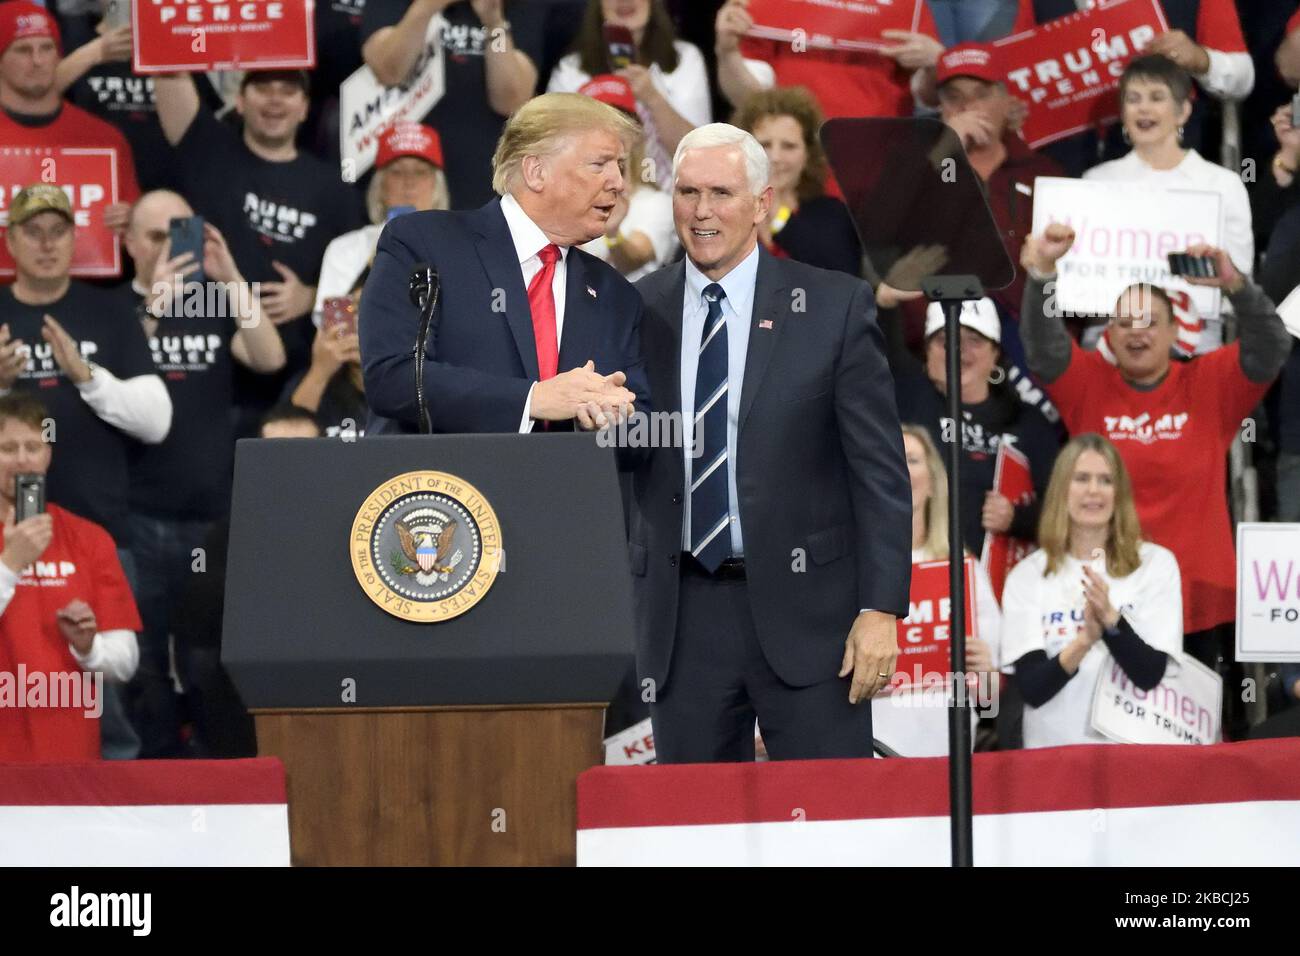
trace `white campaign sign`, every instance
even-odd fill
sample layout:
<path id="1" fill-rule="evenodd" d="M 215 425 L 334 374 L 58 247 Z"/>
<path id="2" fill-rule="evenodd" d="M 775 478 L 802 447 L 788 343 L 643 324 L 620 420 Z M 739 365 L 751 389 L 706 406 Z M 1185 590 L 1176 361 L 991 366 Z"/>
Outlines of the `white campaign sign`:
<path id="1" fill-rule="evenodd" d="M 407 81 L 400 86 L 384 87 L 368 66 L 362 66 L 340 85 L 340 133 L 342 166 L 345 181 L 355 181 L 371 168 L 375 160 L 378 145 L 376 133 L 385 126 L 398 121 L 419 121 L 439 102 L 445 91 L 445 65 L 442 36 L 445 20 L 440 14 L 431 18 L 425 39 L 425 46 Z"/>
<path id="2" fill-rule="evenodd" d="M 1112 656 L 1107 656 L 1098 678 L 1092 706 L 1091 721 L 1093 729 L 1111 739 L 1124 743 L 1147 744 L 1211 744 L 1219 742 L 1223 687 L 1220 675 L 1186 654 L 1179 656 L 1174 667 L 1168 667 L 1162 682 L 1148 692 L 1135 686 Z"/>
<path id="3" fill-rule="evenodd" d="M 1237 526 L 1237 582 L 1236 659 L 1245 662 L 1283 662 L 1300 663 L 1300 523 L 1243 523 Z"/>
<path id="4" fill-rule="evenodd" d="M 1161 189 L 1148 184 L 1038 177 L 1034 186 L 1033 233 L 1040 234 L 1050 222 L 1068 224 L 1076 231 L 1076 243 L 1059 264 L 1054 296 L 1056 308 L 1077 315 L 1110 315 L 1120 292 L 1130 284 L 1145 282 L 1188 292 L 1202 317 L 1213 318 L 1220 314 L 1220 290 L 1191 285 L 1171 276 L 1166 255 L 1200 242 L 1222 246 L 1223 224 L 1222 200 L 1216 192 L 1186 189 Z"/>
<path id="5" fill-rule="evenodd" d="M 647 718 L 623 730 L 604 740 L 605 754 L 605 765 L 638 765 L 655 763 L 656 755 L 651 719 Z"/>

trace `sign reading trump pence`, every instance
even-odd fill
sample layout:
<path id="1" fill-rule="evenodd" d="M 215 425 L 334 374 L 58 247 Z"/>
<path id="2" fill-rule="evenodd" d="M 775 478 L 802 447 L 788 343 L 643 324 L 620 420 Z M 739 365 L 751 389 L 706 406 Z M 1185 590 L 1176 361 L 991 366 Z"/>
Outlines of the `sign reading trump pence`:
<path id="1" fill-rule="evenodd" d="M 897 622 L 897 638 L 899 650 L 895 671 L 889 686 L 891 691 L 912 688 L 945 687 L 950 669 L 952 607 L 948 560 L 915 563 L 912 567 L 908 616 Z M 974 560 L 968 555 L 963 562 L 964 581 L 964 631 L 967 638 L 978 637 L 976 616 L 973 611 L 973 596 L 975 589 Z"/>
<path id="2" fill-rule="evenodd" d="M 878 50 L 893 43 L 881 37 L 884 30 L 919 31 L 925 0 L 750 0 L 748 10 L 755 23 L 746 35 L 758 38 L 791 43 L 794 48 L 861 50 Z"/>
<path id="3" fill-rule="evenodd" d="M 70 200 L 76 227 L 71 275 L 81 277 L 115 277 L 121 273 L 119 237 L 103 222 L 106 207 L 118 201 L 117 153 L 113 148 L 37 147 L 0 147 L 0 168 L 5 172 L 0 181 L 0 224 L 7 228 L 9 206 L 15 195 L 28 185 L 46 183 L 62 188 Z M 5 243 L 0 241 L 0 276 L 13 276 L 16 268 Z"/>
<path id="4" fill-rule="evenodd" d="M 992 45 L 1008 91 L 1027 105 L 1028 111 L 1021 133 L 1031 149 L 1119 119 L 1118 85 L 1126 63 L 1142 53 L 1155 37 L 1168 29 L 1159 0 L 1101 0 L 1089 10 L 1057 18 L 1028 31 L 998 40 Z"/>
<path id="5" fill-rule="evenodd" d="M 310 69 L 316 65 L 313 0 L 135 0 L 132 7 L 135 73 L 156 73 L 186 71 L 275 69 Z"/>
<path id="6" fill-rule="evenodd" d="M 1237 582 L 1236 659 L 1247 662 L 1283 662 L 1300 663 L 1300 523 L 1243 523 L 1237 525 Z"/>
<path id="7" fill-rule="evenodd" d="M 1223 686 L 1222 677 L 1188 655 L 1179 655 L 1167 665 L 1166 674 L 1154 689 L 1144 690 L 1134 685 L 1117 661 L 1108 654 L 1099 673 L 1092 706 L 1091 721 L 1094 730 L 1117 742 L 1142 744 L 1213 744 L 1219 742 Z"/>
<path id="8" fill-rule="evenodd" d="M 1059 262 L 1057 279 L 1049 294 L 1048 309 L 1075 315 L 1111 315 L 1120 292 L 1138 282 L 1186 292 L 1203 318 L 1220 315 L 1220 290 L 1192 285 L 1170 274 L 1167 256 L 1201 242 L 1222 248 L 1223 224 L 1222 198 L 1215 192 L 1186 189 L 1163 189 L 1147 184 L 1038 177 L 1034 186 L 1033 232 L 1040 235 L 1050 223 L 1062 223 L 1075 229 L 1075 244 Z"/>

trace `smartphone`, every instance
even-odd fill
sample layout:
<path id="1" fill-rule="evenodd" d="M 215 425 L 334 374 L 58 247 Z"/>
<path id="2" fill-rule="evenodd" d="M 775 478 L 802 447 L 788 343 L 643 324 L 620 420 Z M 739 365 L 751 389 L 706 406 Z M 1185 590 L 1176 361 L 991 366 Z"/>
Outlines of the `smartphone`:
<path id="1" fill-rule="evenodd" d="M 625 68 L 632 64 L 636 58 L 636 48 L 634 38 L 629 27 L 613 24 L 604 24 L 603 29 L 603 37 L 606 44 L 611 70 L 617 70 Z"/>
<path id="2" fill-rule="evenodd" d="M 24 473 L 15 476 L 15 523 L 45 512 L 45 475 Z"/>
<path id="3" fill-rule="evenodd" d="M 321 327 L 323 331 L 330 332 L 336 328 L 342 328 L 342 334 L 356 334 L 356 308 L 350 296 L 336 296 L 326 298 L 322 304 L 322 314 Z"/>
<path id="4" fill-rule="evenodd" d="M 112 30 L 131 25 L 132 20 L 132 0 L 104 0 L 104 11 L 103 22 L 105 30 Z"/>
<path id="5" fill-rule="evenodd" d="M 1292 98 L 1291 109 L 1291 120 L 1293 128 L 1300 129 L 1300 93 L 1298 93 Z"/>
<path id="6" fill-rule="evenodd" d="M 1171 275 L 1176 276 L 1203 278 L 1217 278 L 1217 268 L 1214 258 L 1206 256 L 1192 256 L 1185 253 L 1172 253 L 1167 255 Z"/>
<path id="7" fill-rule="evenodd" d="M 196 215 L 182 218 L 172 218 L 169 223 L 170 256 L 174 258 L 186 252 L 193 253 L 193 261 L 199 265 L 199 270 L 186 276 L 185 284 L 206 282 L 202 267 L 204 256 L 204 218 Z"/>

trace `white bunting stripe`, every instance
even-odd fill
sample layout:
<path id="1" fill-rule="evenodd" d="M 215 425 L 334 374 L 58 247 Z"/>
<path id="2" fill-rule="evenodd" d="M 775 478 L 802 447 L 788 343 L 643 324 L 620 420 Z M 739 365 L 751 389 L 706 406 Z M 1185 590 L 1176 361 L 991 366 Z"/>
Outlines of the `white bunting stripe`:
<path id="1" fill-rule="evenodd" d="M 698 425 L 701 419 L 726 392 L 728 387 L 727 383 L 725 380 L 707 401 L 702 408 L 694 414 L 693 424 Z"/>
<path id="2" fill-rule="evenodd" d="M 710 532 L 692 551 L 692 556 L 698 558 L 700 553 L 708 546 L 710 542 L 728 526 L 729 522 L 729 516 L 724 516 Z"/>
<path id="3" fill-rule="evenodd" d="M 698 353 L 702 354 L 709 344 L 715 337 L 725 326 L 726 321 L 725 316 L 720 316 L 703 340 Z"/>
<path id="4" fill-rule="evenodd" d="M 727 451 L 724 449 L 702 474 L 691 484 L 691 492 L 694 493 L 699 487 L 727 458 Z"/>

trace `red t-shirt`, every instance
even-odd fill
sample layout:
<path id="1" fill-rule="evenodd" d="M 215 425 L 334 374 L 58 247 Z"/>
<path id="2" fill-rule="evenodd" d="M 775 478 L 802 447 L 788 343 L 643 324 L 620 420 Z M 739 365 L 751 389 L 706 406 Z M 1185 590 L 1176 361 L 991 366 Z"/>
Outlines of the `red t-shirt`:
<path id="1" fill-rule="evenodd" d="M 1192 38 L 1201 46 L 1227 53 L 1247 51 L 1238 15 L 1232 0 L 1201 0 L 1197 15 L 1196 33 Z M 1016 21 L 1012 31 L 1013 34 L 1032 29 L 1037 23 L 1033 8 L 1033 0 L 1020 0 Z M 1300 24 L 1300 11 L 1288 26 L 1288 32 Z"/>
<path id="2" fill-rule="evenodd" d="M 52 762 L 98 760 L 100 756 L 99 719 L 86 714 L 103 706 L 97 695 L 103 687 L 94 688 L 78 663 L 56 623 L 55 612 L 78 597 L 93 608 L 100 633 L 119 629 L 141 631 L 141 621 L 110 535 L 98 525 L 52 504 L 47 507 L 54 527 L 51 542 L 39 560 L 23 571 L 13 597 L 0 616 L 0 679 L 9 685 L 0 689 L 0 762 Z M 73 679 L 49 680 L 49 675 L 75 675 L 80 702 L 62 695 L 55 701 L 55 687 L 61 685 L 70 691 Z M 37 684 L 45 686 L 45 706 L 16 706 L 19 702 L 34 704 Z M 27 679 L 19 684 L 20 664 Z M 51 703 L 75 704 L 52 708 Z"/>
<path id="3" fill-rule="evenodd" d="M 140 193 L 131 148 L 124 136 L 115 126 L 68 102 L 62 102 L 60 111 L 52 122 L 39 126 L 28 126 L 16 121 L 0 109 L 0 147 L 53 147 L 113 148 L 117 153 L 118 201 L 130 203 L 139 198 Z M 6 187 L 32 185 L 5 183 Z"/>
<path id="4" fill-rule="evenodd" d="M 910 73 L 882 54 L 868 51 L 830 51 L 808 48 L 796 53 L 790 42 L 743 38 L 741 48 L 744 56 L 765 61 L 773 67 L 776 86 L 804 86 L 816 97 L 826 117 L 909 117 L 915 110 L 910 85 Z M 938 31 L 925 0 L 915 0 L 916 6 L 911 17 L 915 32 L 938 39 Z"/>
<path id="5" fill-rule="evenodd" d="M 1118 369 L 1094 351 L 1085 352 L 1072 342 L 1071 361 L 1065 373 L 1046 387 L 1071 435 L 1095 431 L 1114 443 L 1129 470 L 1143 537 L 1172 550 L 1181 569 L 1185 632 L 1200 631 L 1235 618 L 1235 559 L 1226 488 L 1227 453 L 1237 431 L 1270 386 L 1251 382 L 1241 371 L 1238 342 L 1185 362 L 1173 362 L 1163 383 L 1146 392 L 1125 383 Z"/>

